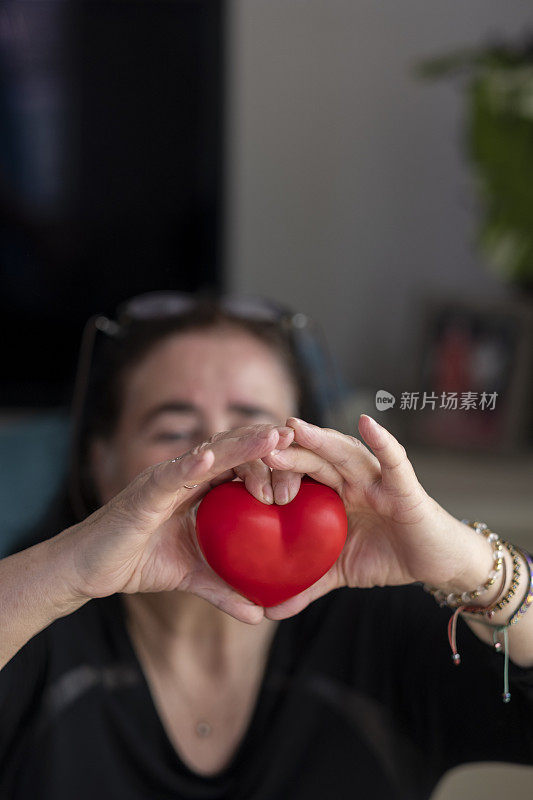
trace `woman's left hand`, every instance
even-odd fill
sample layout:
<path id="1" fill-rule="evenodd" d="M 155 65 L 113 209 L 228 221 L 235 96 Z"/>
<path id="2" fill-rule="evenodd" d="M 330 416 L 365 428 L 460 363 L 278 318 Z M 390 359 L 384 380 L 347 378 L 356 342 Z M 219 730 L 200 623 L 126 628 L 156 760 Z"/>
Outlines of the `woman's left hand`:
<path id="1" fill-rule="evenodd" d="M 344 502 L 348 520 L 348 535 L 343 551 L 331 569 L 309 589 L 268 610 L 266 615 L 273 619 L 280 619 L 294 615 L 318 597 L 335 588 L 395 585 L 423 582 L 449 591 L 471 589 L 485 580 L 492 563 L 491 550 L 478 534 L 444 510 L 421 486 L 404 448 L 389 432 L 369 416 L 360 415 L 359 432 L 372 451 L 356 438 L 331 429 L 324 429 L 292 417 L 286 423 L 295 430 L 293 445 L 262 458 L 263 462 L 274 470 L 305 474 L 334 489 Z"/>

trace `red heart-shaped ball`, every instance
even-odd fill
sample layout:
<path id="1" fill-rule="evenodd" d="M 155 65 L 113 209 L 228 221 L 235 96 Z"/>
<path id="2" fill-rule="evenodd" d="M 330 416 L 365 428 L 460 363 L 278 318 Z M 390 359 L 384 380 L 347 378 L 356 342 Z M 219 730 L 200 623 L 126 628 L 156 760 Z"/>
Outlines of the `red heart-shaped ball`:
<path id="1" fill-rule="evenodd" d="M 286 505 L 267 505 L 259 501 L 249 493 L 243 482 L 226 482 L 212 489 L 204 496 L 197 510 L 196 528 L 199 545 L 208 563 L 216 573 L 241 594 L 261 606 L 266 607 L 278 604 L 309 587 L 328 571 L 342 551 L 347 536 L 347 517 L 343 502 L 334 490 L 305 476 L 296 497 Z"/>

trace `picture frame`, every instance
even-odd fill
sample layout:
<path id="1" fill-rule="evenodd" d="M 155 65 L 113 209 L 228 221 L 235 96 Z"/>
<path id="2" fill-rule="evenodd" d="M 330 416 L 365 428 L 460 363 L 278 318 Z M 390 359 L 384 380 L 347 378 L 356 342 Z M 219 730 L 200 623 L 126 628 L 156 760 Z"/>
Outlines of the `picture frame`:
<path id="1" fill-rule="evenodd" d="M 409 414 L 409 438 L 416 443 L 449 449 L 488 451 L 499 453 L 525 451 L 530 443 L 532 420 L 531 391 L 533 387 L 533 304 L 519 298 L 499 301 L 476 301 L 453 298 L 445 300 L 431 298 L 425 301 L 419 354 L 412 383 L 419 402 L 412 400 L 409 392 L 402 392 L 398 400 L 399 410 Z"/>

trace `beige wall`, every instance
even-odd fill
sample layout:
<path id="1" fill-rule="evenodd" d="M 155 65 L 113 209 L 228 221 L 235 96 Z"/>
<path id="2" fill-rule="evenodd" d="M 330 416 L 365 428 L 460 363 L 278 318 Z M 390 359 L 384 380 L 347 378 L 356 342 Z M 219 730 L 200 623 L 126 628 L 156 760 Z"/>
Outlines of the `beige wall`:
<path id="1" fill-rule="evenodd" d="M 425 83 L 414 78 L 409 69 L 417 60 L 461 46 L 485 42 L 491 37 L 521 34 L 527 22 L 533 28 L 533 6 L 530 0 L 387 0 L 230 0 L 228 155 L 228 257 L 230 287 L 286 299 L 321 320 L 350 382 L 394 389 L 401 380 L 418 335 L 417 298 L 429 293 L 459 292 L 475 296 L 493 296 L 501 291 L 473 249 L 476 208 L 470 176 L 460 151 L 463 105 L 459 82 Z"/>
<path id="2" fill-rule="evenodd" d="M 418 335 L 417 302 L 426 293 L 465 293 L 471 296 L 497 296 L 502 290 L 485 270 L 473 246 L 476 210 L 471 178 L 460 149 L 463 106 L 459 83 L 420 84 L 408 70 L 417 59 L 500 36 L 520 34 L 526 25 L 533 29 L 532 0 L 388 0 L 231 0 L 229 25 L 228 208 L 229 233 L 227 243 L 230 287 L 234 290 L 263 293 L 287 301 L 320 319 L 351 383 L 394 389 L 405 373 Z M 446 777 L 434 800 L 485 800 L 510 796 L 529 797 L 533 768 L 501 766 L 466 766 Z"/>

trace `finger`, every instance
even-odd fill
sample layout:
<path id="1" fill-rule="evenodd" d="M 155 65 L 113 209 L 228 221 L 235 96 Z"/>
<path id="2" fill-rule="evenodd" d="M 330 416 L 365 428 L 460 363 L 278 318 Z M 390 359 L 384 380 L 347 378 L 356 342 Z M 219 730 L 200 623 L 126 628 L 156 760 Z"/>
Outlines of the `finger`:
<path id="1" fill-rule="evenodd" d="M 405 448 L 400 444 L 390 432 L 368 415 L 362 414 L 359 420 L 359 430 L 363 438 L 375 454 L 380 463 L 383 487 L 396 496 L 409 495 L 418 487 L 418 481 L 414 470 L 407 456 Z"/>
<path id="2" fill-rule="evenodd" d="M 274 502 L 272 492 L 271 471 L 260 459 L 256 459 L 225 471 L 210 479 L 204 487 L 204 491 L 226 482 L 231 481 L 238 477 L 245 482 L 248 490 L 260 501 L 270 504 Z M 278 430 L 279 438 L 276 447 L 282 449 L 290 445 L 294 437 L 294 430 L 286 426 L 274 426 Z M 223 438 L 227 438 L 231 432 L 225 431 L 215 435 L 210 441 L 219 441 Z M 199 492 L 195 492 L 195 499 L 197 499 Z"/>
<path id="3" fill-rule="evenodd" d="M 299 491 L 302 477 L 302 473 L 297 471 L 272 469 L 270 475 L 275 503 L 281 505 L 291 502 L 295 498 Z"/>
<path id="4" fill-rule="evenodd" d="M 204 560 L 204 565 L 199 567 L 197 571 L 192 572 L 188 577 L 186 583 L 182 584 L 181 588 L 206 600 L 216 607 L 238 620 L 251 624 L 258 624 L 264 617 L 263 608 L 240 594 L 219 577 Z"/>
<path id="5" fill-rule="evenodd" d="M 194 486 L 193 495 L 195 502 L 211 488 L 226 482 L 233 480 L 237 477 L 246 482 L 248 490 L 259 500 L 268 504 L 273 502 L 272 488 L 270 477 L 270 470 L 259 458 L 224 471 L 202 482 L 199 489 Z M 287 426 L 254 426 L 254 428 L 265 427 L 271 427 L 278 431 L 279 438 L 276 447 L 280 449 L 288 447 L 294 439 L 294 430 Z M 230 431 L 225 431 L 215 434 L 209 441 L 213 443 L 230 438 L 239 432 L 249 430 L 249 427 Z"/>
<path id="6" fill-rule="evenodd" d="M 196 483 L 204 480 L 213 466 L 215 454 L 211 451 L 203 451 L 199 453 L 187 453 L 177 459 L 156 465 L 145 470 L 112 500 L 113 505 L 124 511 L 134 518 L 138 525 L 148 521 L 150 529 L 169 518 L 179 502 L 190 490 L 184 489 L 184 484 L 188 481 Z"/>
<path id="7" fill-rule="evenodd" d="M 260 501 L 270 505 L 274 502 L 278 504 L 285 504 L 292 501 L 298 493 L 301 483 L 302 473 L 291 471 L 287 469 L 280 470 L 272 469 L 264 463 L 265 459 L 241 465 L 218 476 L 209 482 L 210 488 L 235 479 L 235 476 L 244 481 L 248 491 Z M 261 471 L 256 468 L 256 464 L 261 464 Z"/>
<path id="8" fill-rule="evenodd" d="M 234 468 L 219 474 L 214 478 L 209 481 L 209 487 L 213 488 L 216 486 L 226 482 L 233 481 L 236 477 Z"/>
<path id="9" fill-rule="evenodd" d="M 256 425 L 217 434 L 211 441 L 204 442 L 189 452 L 171 461 L 163 462 L 144 471 L 124 492 L 135 499 L 135 505 L 138 511 L 153 515 L 172 513 L 177 504 L 184 499 L 198 499 L 199 495 L 209 489 L 209 481 L 218 475 L 244 462 L 259 458 L 272 450 L 278 444 L 280 433 L 278 426 L 266 425 Z M 286 431 L 284 426 L 279 426 L 285 440 L 292 435 Z M 184 484 L 190 486 L 196 483 L 200 485 L 193 490 L 184 488 Z"/>
<path id="10" fill-rule="evenodd" d="M 283 451 L 276 450 L 263 457 L 262 461 L 274 470 L 280 472 L 286 470 L 296 473 L 308 475 L 312 478 L 334 489 L 339 493 L 342 486 L 343 480 L 338 470 L 326 460 L 312 451 L 295 444 Z"/>
<path id="11" fill-rule="evenodd" d="M 235 475 L 235 467 L 247 462 L 256 460 L 269 450 L 269 445 L 274 441 L 277 447 L 281 438 L 285 444 L 291 440 L 293 433 L 287 426 L 255 425 L 215 434 L 211 439 L 198 445 L 190 452 L 199 454 L 204 451 L 212 451 L 215 457 L 211 467 L 203 478 L 203 482 L 209 482 L 220 475 L 232 471 Z"/>
<path id="12" fill-rule="evenodd" d="M 294 439 L 294 430 L 291 426 L 283 425 L 264 424 L 262 425 L 256 425 L 248 426 L 222 431 L 215 434 L 208 440 L 197 446 L 196 450 L 207 447 L 212 443 L 250 435 L 256 432 L 260 433 L 261 431 L 276 430 L 279 436 L 277 448 L 282 449 L 289 446 Z"/>
<path id="13" fill-rule="evenodd" d="M 327 573 L 323 576 L 310 587 L 302 592 L 277 605 L 264 608 L 264 616 L 273 620 L 282 620 L 297 614 L 309 605 L 313 601 L 342 585 L 341 580 L 336 564 L 334 564 Z"/>
<path id="14" fill-rule="evenodd" d="M 363 443 L 353 436 L 347 435 L 333 429 L 318 427 L 297 418 L 292 417 L 287 420 L 287 424 L 295 429 L 295 443 L 299 444 L 305 448 L 312 451 L 329 463 L 338 471 L 342 478 L 351 482 L 358 479 L 364 475 L 367 476 L 370 469 L 375 478 L 379 476 L 379 462 Z"/>
<path id="15" fill-rule="evenodd" d="M 261 459 L 257 459 L 234 467 L 233 474 L 243 480 L 248 491 L 257 499 L 262 502 L 271 505 L 274 501 L 274 497 L 271 479 L 271 470 Z"/>
<path id="16" fill-rule="evenodd" d="M 301 475 L 296 472 L 273 470 L 261 459 L 240 465 L 234 469 L 235 475 L 244 481 L 247 489 L 259 500 L 268 504 L 285 504 L 291 501 L 298 493 L 301 482 Z M 288 450 L 280 450 L 282 454 Z"/>

